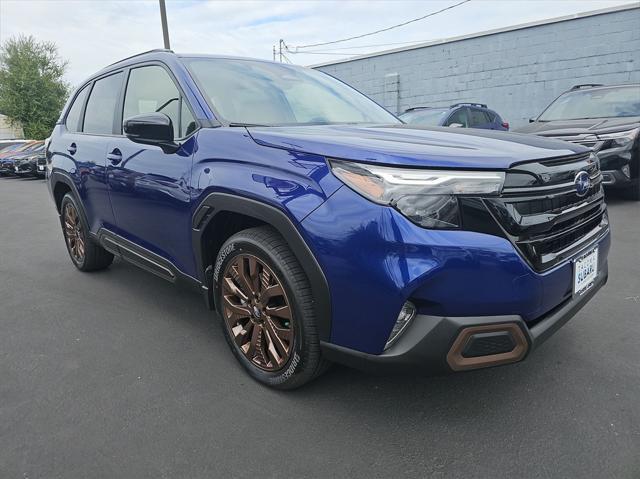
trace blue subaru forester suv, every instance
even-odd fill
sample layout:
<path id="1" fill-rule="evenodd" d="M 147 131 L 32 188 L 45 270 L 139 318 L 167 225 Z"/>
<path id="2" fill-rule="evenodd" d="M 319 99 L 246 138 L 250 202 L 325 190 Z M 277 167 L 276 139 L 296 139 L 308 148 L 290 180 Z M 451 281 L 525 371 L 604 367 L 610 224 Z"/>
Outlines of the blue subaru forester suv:
<path id="1" fill-rule="evenodd" d="M 91 77 L 71 96 L 53 132 L 48 150 L 48 182 L 72 262 L 82 272 L 107 268 L 117 256 L 172 282 L 185 282 L 201 290 L 208 306 L 217 312 L 231 350 L 250 375 L 264 384 L 283 389 L 298 387 L 318 375 L 332 361 L 378 371 L 417 369 L 429 373 L 458 371 L 519 362 L 585 305 L 606 282 L 610 236 L 597 156 L 581 145 L 505 132 L 407 126 L 371 100 L 336 79 L 314 70 L 260 60 L 176 54 L 162 49 L 122 60 Z"/>

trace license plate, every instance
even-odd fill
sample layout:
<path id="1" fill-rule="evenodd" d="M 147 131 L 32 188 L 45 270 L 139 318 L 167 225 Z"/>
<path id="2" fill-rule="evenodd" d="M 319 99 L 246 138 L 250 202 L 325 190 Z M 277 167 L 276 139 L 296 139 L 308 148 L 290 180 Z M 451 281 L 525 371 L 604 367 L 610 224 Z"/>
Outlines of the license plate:
<path id="1" fill-rule="evenodd" d="M 19 172 L 19 168 L 17 167 L 15 167 L 15 171 L 16 173 Z"/>
<path id="2" fill-rule="evenodd" d="M 44 166 L 40 165 L 39 164 L 38 169 L 39 171 L 43 171 L 44 170 Z"/>
<path id="3" fill-rule="evenodd" d="M 582 294 L 592 286 L 598 271 L 598 248 L 595 248 L 575 260 L 574 261 L 574 294 Z"/>

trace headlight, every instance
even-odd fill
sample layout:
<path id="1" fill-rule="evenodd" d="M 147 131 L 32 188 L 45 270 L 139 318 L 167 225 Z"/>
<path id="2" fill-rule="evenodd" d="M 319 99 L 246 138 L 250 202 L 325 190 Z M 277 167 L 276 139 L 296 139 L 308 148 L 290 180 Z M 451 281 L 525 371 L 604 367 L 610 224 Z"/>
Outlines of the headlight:
<path id="1" fill-rule="evenodd" d="M 603 149 L 614 148 L 618 148 L 627 146 L 631 146 L 637 137 L 639 132 L 640 132 L 640 128 L 635 128 L 635 129 L 619 132 L 614 133 L 602 134 L 597 135 L 599 139 L 607 141 L 607 142 L 603 147 Z"/>
<path id="2" fill-rule="evenodd" d="M 393 206 L 412 221 L 426 228 L 436 228 L 443 229 L 460 227 L 460 216 L 457 196 L 462 195 L 485 196 L 496 196 L 500 194 L 505 178 L 505 172 L 419 169 L 379 166 L 331 159 L 330 164 L 334 174 L 352 189 L 370 200 L 379 204 Z"/>

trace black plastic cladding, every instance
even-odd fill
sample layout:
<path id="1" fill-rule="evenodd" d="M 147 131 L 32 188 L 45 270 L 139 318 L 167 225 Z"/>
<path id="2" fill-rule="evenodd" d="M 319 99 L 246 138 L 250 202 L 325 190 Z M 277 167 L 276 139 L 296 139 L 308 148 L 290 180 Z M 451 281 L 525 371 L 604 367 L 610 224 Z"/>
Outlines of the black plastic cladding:
<path id="1" fill-rule="evenodd" d="M 316 259 L 299 232 L 287 215 L 275 207 L 251 199 L 224 193 L 213 193 L 205 198 L 195 213 L 193 219 L 192 240 L 198 269 L 201 273 L 200 279 L 209 290 L 208 295 L 212 294 L 211 274 L 207 274 L 207 269 L 210 265 L 205 264 L 204 244 L 203 237 L 208 224 L 221 212 L 237 213 L 266 223 L 273 227 L 283 236 L 305 272 L 310 283 L 314 299 L 319 339 L 325 341 L 330 338 L 331 328 L 331 301 L 329 289 L 325 276 Z"/>

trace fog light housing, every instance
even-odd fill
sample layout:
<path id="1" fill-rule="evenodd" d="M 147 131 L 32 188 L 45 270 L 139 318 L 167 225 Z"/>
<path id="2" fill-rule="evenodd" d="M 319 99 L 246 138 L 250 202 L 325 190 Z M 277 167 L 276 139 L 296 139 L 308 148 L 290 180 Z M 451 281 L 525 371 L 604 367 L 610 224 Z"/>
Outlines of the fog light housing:
<path id="1" fill-rule="evenodd" d="M 386 350 L 398 339 L 409 324 L 416 314 L 416 309 L 412 302 L 407 301 L 403 305 L 400 312 L 387 341 L 384 348 Z"/>

